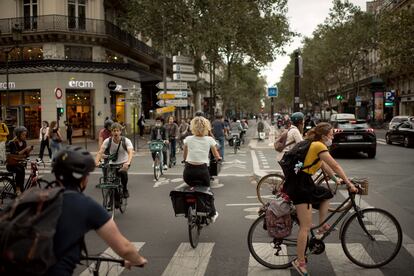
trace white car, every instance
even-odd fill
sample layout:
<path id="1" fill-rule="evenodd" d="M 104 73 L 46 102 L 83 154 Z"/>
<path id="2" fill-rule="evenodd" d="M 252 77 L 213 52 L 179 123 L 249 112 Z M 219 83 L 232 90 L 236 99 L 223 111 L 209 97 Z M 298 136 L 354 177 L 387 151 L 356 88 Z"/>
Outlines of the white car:
<path id="1" fill-rule="evenodd" d="M 403 115 L 401 116 L 397 116 L 393 117 L 389 124 L 388 130 L 389 129 L 390 131 L 394 127 L 400 124 L 401 123 L 406 121 L 410 119 L 411 121 L 414 120 L 414 118 L 413 116 L 409 116 Z"/>

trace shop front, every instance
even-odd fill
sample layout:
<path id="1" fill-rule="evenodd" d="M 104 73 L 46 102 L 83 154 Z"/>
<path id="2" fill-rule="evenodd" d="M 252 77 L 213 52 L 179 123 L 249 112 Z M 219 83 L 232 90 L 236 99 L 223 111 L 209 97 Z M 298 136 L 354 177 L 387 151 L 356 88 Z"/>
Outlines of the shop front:
<path id="1" fill-rule="evenodd" d="M 66 119 L 65 121 L 71 124 L 73 129 L 73 137 L 79 137 L 91 134 L 93 135 L 94 131 L 93 108 L 93 90 L 66 89 Z"/>

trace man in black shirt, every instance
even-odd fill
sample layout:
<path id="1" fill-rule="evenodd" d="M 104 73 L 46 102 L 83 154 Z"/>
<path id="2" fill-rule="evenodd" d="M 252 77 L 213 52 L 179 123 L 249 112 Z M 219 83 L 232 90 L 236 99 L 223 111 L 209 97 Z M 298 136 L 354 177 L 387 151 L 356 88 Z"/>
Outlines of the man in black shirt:
<path id="1" fill-rule="evenodd" d="M 219 141 L 220 149 L 219 148 L 220 154 L 220 155 L 224 160 L 224 149 L 225 135 L 227 132 L 228 131 L 224 123 L 223 116 L 221 115 L 217 115 L 216 118 L 212 124 L 212 131 L 215 138 L 215 139 Z"/>
<path id="2" fill-rule="evenodd" d="M 116 224 L 102 206 L 89 197 L 83 194 L 87 185 L 89 173 L 94 170 L 95 166 L 94 160 L 90 153 L 77 146 L 68 146 L 57 153 L 52 164 L 52 171 L 55 175 L 57 182 L 65 187 L 62 209 L 62 213 L 58 221 L 54 238 L 54 250 L 57 261 L 48 271 L 45 275 L 52 276 L 67 276 L 72 275 L 77 263 L 79 263 L 81 252 L 81 242 L 85 234 L 91 230 L 95 230 L 100 237 L 122 258 L 125 259 L 125 267 L 129 268 L 134 265 L 144 265 L 148 262 L 144 257 L 140 255 L 132 243 L 127 240 L 121 233 Z"/>

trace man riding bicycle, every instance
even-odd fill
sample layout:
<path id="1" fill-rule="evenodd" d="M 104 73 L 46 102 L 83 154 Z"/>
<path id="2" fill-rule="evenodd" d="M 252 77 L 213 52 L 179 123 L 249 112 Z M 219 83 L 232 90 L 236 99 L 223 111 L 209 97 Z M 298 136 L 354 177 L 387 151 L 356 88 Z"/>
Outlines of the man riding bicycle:
<path id="1" fill-rule="evenodd" d="M 162 141 L 166 144 L 168 144 L 167 135 L 165 127 L 163 127 L 163 123 L 161 118 L 157 117 L 156 119 L 155 126 L 151 131 L 150 141 Z M 166 170 L 168 169 L 167 162 L 167 148 L 164 146 L 162 151 L 164 156 L 163 161 L 164 164 L 163 169 Z M 155 158 L 155 152 L 153 152 L 152 155 L 153 161 Z"/>
<path id="2" fill-rule="evenodd" d="M 121 136 L 122 126 L 118 123 L 113 123 L 111 127 L 112 137 L 105 139 L 98 153 L 97 154 L 95 162 L 97 167 L 99 165 L 100 161 L 104 155 L 108 158 L 109 164 L 118 165 L 122 165 L 122 167 L 117 170 L 117 174 L 120 178 L 123 186 L 123 196 L 128 199 L 129 195 L 129 192 L 127 188 L 128 178 L 128 174 L 127 172 L 130 166 L 132 160 L 133 154 L 133 146 L 131 140 L 126 137 Z"/>
<path id="3" fill-rule="evenodd" d="M 240 120 L 238 120 L 235 118 L 234 117 L 232 121 L 230 124 L 230 138 L 229 142 L 230 146 L 234 146 L 230 143 L 232 143 L 232 138 L 233 136 L 237 136 L 238 139 L 237 140 L 239 144 L 241 136 L 240 135 L 243 130 L 243 128 L 240 122 Z"/>

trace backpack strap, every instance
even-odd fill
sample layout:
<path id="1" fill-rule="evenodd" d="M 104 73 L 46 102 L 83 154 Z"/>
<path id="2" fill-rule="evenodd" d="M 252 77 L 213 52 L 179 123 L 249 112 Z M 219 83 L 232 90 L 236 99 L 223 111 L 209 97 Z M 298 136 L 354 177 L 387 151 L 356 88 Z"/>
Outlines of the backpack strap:
<path id="1" fill-rule="evenodd" d="M 124 136 L 121 137 L 121 142 L 124 150 L 127 152 L 128 152 L 126 144 L 126 140 Z"/>
<path id="2" fill-rule="evenodd" d="M 111 138 L 110 136 L 108 145 L 104 152 L 104 154 L 109 155 L 110 153 L 110 149 L 112 142 L 112 136 Z"/>
<path id="3" fill-rule="evenodd" d="M 302 167 L 302 169 L 300 170 L 304 171 L 302 170 L 307 169 L 313 166 L 319 162 L 320 160 L 319 156 L 318 158 L 313 161 L 312 164 L 308 165 L 309 166 Z"/>

